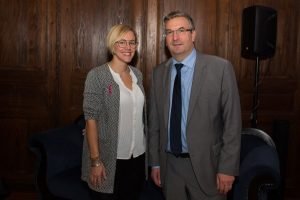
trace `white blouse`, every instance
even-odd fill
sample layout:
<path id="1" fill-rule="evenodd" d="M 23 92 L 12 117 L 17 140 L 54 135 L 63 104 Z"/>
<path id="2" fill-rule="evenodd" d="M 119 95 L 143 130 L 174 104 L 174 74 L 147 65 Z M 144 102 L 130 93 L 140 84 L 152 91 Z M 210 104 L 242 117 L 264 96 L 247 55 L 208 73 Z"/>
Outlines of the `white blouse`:
<path id="1" fill-rule="evenodd" d="M 132 155 L 134 158 L 144 153 L 145 151 L 145 139 L 144 132 L 143 115 L 144 99 L 144 95 L 141 90 L 137 84 L 137 79 L 134 73 L 130 68 L 130 74 L 132 78 L 132 90 L 126 87 L 121 78 L 119 74 L 115 72 L 109 67 L 114 80 L 119 86 L 120 92 L 119 122 L 118 137 L 118 144 L 117 159 L 130 159 Z"/>

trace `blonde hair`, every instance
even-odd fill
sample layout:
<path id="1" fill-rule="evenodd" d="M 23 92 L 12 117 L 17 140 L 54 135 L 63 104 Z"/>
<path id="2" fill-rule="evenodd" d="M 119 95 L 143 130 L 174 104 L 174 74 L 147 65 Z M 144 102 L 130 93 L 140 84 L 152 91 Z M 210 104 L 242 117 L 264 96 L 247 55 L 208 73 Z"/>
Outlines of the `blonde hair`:
<path id="1" fill-rule="evenodd" d="M 118 40 L 121 37 L 125 34 L 129 32 L 133 32 L 134 36 L 135 36 L 135 40 L 137 40 L 137 35 L 134 29 L 129 26 L 129 25 L 122 24 L 119 24 L 112 26 L 107 36 L 106 41 L 106 45 L 111 54 L 114 54 L 114 45 Z"/>

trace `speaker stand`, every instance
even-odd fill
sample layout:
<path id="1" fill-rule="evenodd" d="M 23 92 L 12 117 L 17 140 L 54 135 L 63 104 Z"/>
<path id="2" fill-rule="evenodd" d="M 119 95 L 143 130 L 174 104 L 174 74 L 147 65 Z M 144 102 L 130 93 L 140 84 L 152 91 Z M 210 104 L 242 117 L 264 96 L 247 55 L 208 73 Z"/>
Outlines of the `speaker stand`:
<path id="1" fill-rule="evenodd" d="M 252 106 L 251 121 L 251 127 L 253 128 L 257 128 L 257 112 L 259 105 L 258 97 L 259 81 L 260 64 L 260 60 L 258 56 L 257 55 L 256 60 L 255 74 L 254 83 L 254 89 L 253 102 Z"/>

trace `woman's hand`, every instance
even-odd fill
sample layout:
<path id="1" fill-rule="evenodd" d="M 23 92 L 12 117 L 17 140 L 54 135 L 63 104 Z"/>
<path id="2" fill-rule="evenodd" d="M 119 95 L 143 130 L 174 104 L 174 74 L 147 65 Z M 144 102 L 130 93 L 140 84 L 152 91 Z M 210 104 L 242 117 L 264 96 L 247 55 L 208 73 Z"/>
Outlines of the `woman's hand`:
<path id="1" fill-rule="evenodd" d="M 107 177 L 106 176 L 106 171 L 104 166 L 102 162 L 101 163 L 101 164 L 97 166 L 94 166 L 90 168 L 90 178 L 91 184 L 95 187 L 99 186 L 105 181 Z"/>

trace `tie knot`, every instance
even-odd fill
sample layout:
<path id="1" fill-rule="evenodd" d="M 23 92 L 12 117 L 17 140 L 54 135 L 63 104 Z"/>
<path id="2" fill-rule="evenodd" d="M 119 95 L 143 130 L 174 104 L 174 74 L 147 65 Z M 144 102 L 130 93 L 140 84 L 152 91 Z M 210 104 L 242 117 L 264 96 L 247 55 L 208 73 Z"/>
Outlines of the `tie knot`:
<path id="1" fill-rule="evenodd" d="M 183 66 L 183 64 L 181 63 L 176 63 L 175 65 L 177 72 L 180 71 Z"/>

